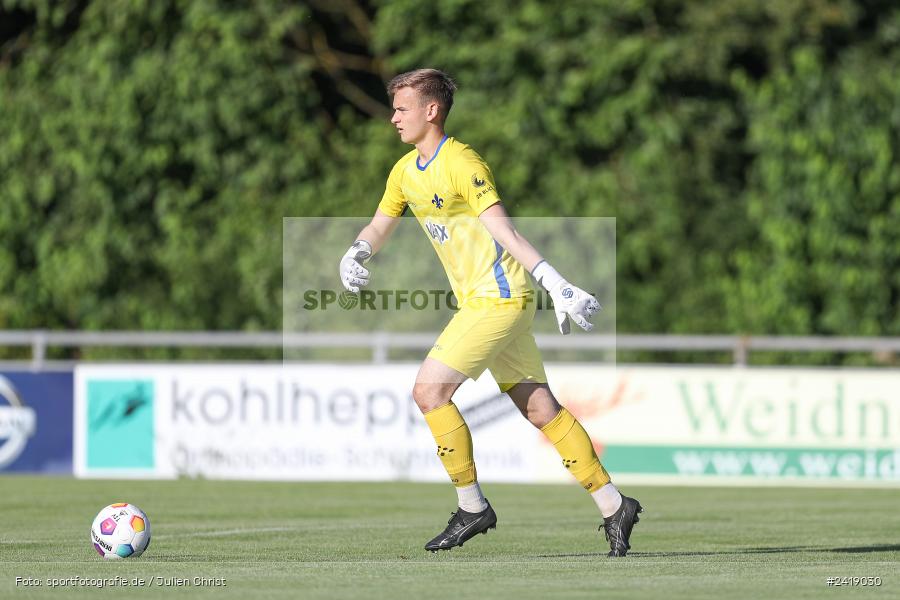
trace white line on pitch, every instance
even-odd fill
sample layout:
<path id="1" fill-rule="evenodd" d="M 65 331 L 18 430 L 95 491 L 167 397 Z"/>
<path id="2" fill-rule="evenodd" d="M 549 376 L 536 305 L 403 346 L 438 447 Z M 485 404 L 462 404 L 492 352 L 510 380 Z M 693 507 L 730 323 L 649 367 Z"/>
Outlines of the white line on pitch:
<path id="1" fill-rule="evenodd" d="M 216 530 L 201 532 L 191 532 L 188 537 L 216 537 L 257 533 L 294 531 L 298 531 L 300 528 L 292 527 L 269 527 L 265 528 L 252 528 L 224 530 Z M 154 539 L 161 539 L 179 537 L 181 538 L 186 537 L 182 534 L 159 534 L 151 536 Z"/>

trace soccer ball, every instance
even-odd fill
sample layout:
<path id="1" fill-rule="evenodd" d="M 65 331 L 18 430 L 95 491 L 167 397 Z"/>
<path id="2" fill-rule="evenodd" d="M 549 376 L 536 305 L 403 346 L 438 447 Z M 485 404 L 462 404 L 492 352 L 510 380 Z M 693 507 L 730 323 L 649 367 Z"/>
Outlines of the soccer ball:
<path id="1" fill-rule="evenodd" d="M 144 512 L 136 506 L 126 503 L 115 503 L 102 509 L 94 520 L 91 529 L 91 542 L 98 553 L 105 559 L 114 559 L 138 557 L 144 552 L 149 545 L 151 536 L 150 521 Z"/>

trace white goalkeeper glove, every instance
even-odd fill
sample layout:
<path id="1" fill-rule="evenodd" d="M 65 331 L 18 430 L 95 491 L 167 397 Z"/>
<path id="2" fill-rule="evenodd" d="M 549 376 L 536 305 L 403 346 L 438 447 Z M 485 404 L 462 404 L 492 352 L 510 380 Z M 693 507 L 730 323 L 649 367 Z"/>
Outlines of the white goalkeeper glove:
<path id="1" fill-rule="evenodd" d="M 591 294 L 569 283 L 547 262 L 542 260 L 532 271 L 532 275 L 549 293 L 553 302 L 560 332 L 565 335 L 570 333 L 570 326 L 567 317 L 571 318 L 579 326 L 586 331 L 590 331 L 593 327 L 589 320 L 601 309 L 601 305 Z"/>
<path id="2" fill-rule="evenodd" d="M 353 293 L 359 292 L 359 287 L 368 285 L 369 281 L 369 271 L 363 266 L 368 259 L 372 256 L 372 249 L 370 244 L 364 240 L 357 240 L 348 250 L 342 258 L 340 265 L 340 275 L 343 286 L 349 291 Z"/>

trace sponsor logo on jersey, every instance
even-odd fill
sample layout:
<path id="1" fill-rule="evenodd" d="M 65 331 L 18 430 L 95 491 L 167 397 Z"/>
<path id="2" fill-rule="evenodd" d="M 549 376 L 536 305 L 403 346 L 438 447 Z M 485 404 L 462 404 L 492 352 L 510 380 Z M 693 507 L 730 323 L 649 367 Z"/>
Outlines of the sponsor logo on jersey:
<path id="1" fill-rule="evenodd" d="M 478 179 L 478 175 L 477 173 L 473 173 L 471 179 L 473 187 L 477 188 L 481 187 L 485 185 L 486 181 L 485 179 Z"/>
<path id="2" fill-rule="evenodd" d="M 485 189 L 481 191 L 476 194 L 476 199 L 480 199 L 481 197 L 486 195 L 491 192 L 494 191 L 494 186 L 492 185 L 490 186 L 489 186 Z"/>
<path id="3" fill-rule="evenodd" d="M 429 220 L 424 223 L 425 228 L 434 241 L 440 244 L 442 244 L 449 240 L 450 236 L 449 235 L 448 226 L 437 224 Z"/>

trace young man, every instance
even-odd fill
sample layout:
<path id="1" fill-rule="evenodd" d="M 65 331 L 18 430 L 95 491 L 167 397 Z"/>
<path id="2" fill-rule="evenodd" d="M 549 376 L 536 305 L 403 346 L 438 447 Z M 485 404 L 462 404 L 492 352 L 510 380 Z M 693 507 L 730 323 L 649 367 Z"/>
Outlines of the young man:
<path id="1" fill-rule="evenodd" d="M 586 331 L 592 328 L 589 320 L 601 307 L 593 296 L 567 282 L 513 226 L 499 198 L 490 169 L 474 150 L 444 133 L 444 124 L 457 86 L 447 74 L 433 69 L 421 69 L 396 76 L 387 86 L 395 109 L 391 120 L 403 141 L 416 147 L 397 162 L 390 173 L 385 192 L 373 218 L 341 260 L 340 273 L 345 288 L 354 293 L 368 283 L 369 272 L 364 265 L 383 246 L 409 207 L 427 234 L 449 277 L 459 308 L 421 365 L 412 394 L 437 443 L 439 456 L 458 493 L 459 508 L 444 531 L 426 544 L 425 549 L 435 551 L 463 545 L 467 540 L 496 526 L 497 517 L 478 485 L 470 431 L 451 398 L 456 390 L 467 378 L 476 379 L 489 368 L 502 392 L 506 392 L 524 416 L 548 437 L 562 457 L 563 463 L 590 494 L 604 517 L 603 527 L 610 545 L 608 556 L 624 556 L 630 547 L 629 536 L 642 508 L 637 500 L 621 495 L 600 463 L 585 429 L 552 395 L 531 329 L 536 306 L 526 270 L 551 294 L 561 334 L 569 333 L 569 318 Z"/>

